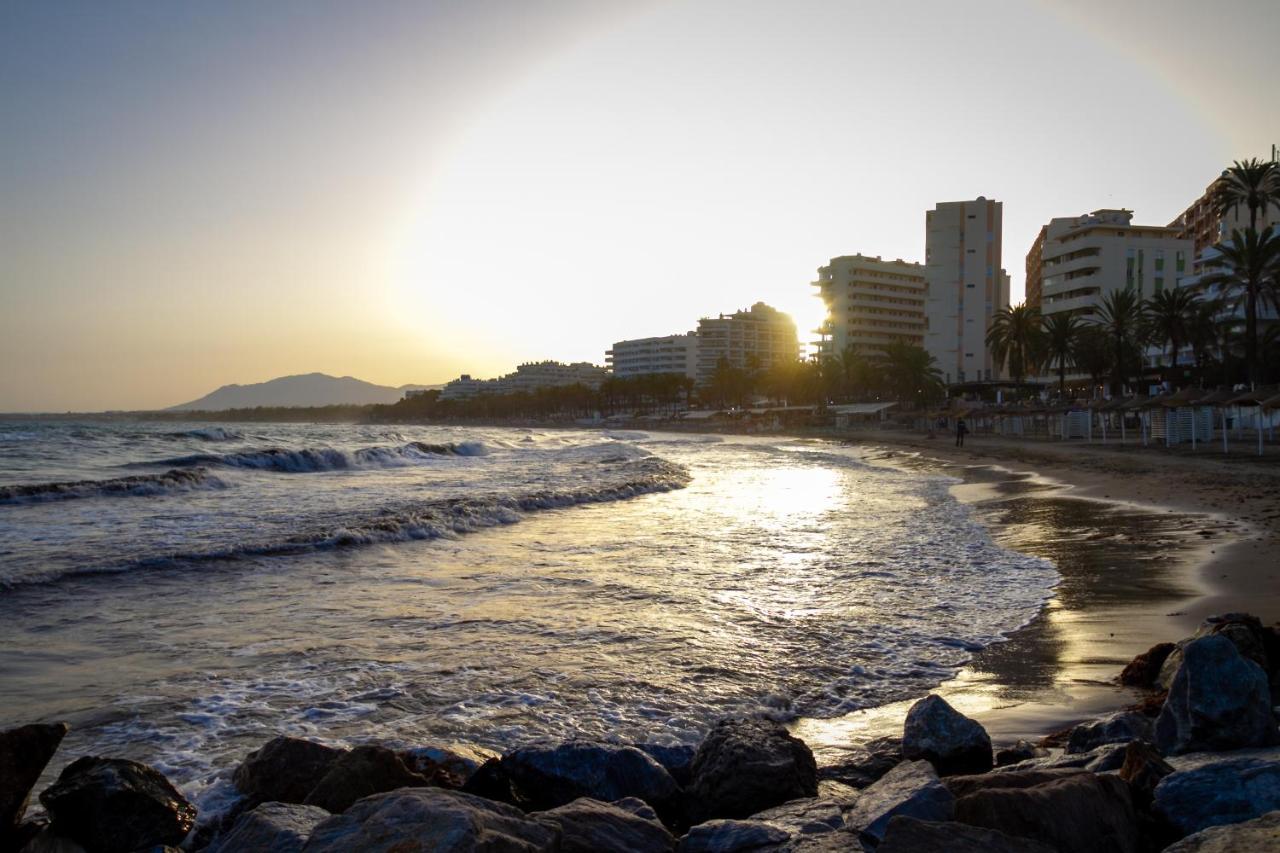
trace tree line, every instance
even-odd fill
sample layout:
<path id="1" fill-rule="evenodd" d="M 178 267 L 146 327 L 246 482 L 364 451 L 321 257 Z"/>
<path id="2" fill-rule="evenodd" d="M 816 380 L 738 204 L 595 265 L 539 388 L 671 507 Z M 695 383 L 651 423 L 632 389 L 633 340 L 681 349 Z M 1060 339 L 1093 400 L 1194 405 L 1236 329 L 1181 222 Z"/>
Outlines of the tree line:
<path id="1" fill-rule="evenodd" d="M 1145 375 L 1144 353 L 1156 348 L 1162 355 L 1153 372 L 1175 388 L 1189 381 L 1200 385 L 1248 383 L 1253 386 L 1280 379 L 1280 323 L 1260 330 L 1259 313 L 1268 305 L 1280 310 L 1280 232 L 1272 225 L 1259 230 L 1257 221 L 1273 206 L 1280 210 L 1280 164 L 1252 160 L 1235 162 L 1218 183 L 1213 200 L 1218 215 L 1223 218 L 1247 208 L 1250 226 L 1234 230 L 1214 247 L 1218 258 L 1194 288 L 1172 287 L 1144 299 L 1131 287 L 1107 293 L 1092 314 L 1063 312 L 1044 315 L 1024 303 L 996 313 L 985 343 L 1015 381 L 1048 372 L 1056 373 L 1058 395 L 1067 396 L 1067 372 L 1089 376 L 1092 390 L 1107 382 L 1113 394 L 1120 394 L 1136 378 Z M 1180 368 L 1177 356 L 1187 347 L 1192 351 L 1192 365 Z"/>

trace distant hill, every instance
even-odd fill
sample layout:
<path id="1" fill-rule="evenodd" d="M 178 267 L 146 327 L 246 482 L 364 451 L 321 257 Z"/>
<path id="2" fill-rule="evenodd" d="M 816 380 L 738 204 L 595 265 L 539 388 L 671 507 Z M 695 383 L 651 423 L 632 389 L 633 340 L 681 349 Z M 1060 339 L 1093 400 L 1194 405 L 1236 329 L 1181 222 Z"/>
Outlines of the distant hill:
<path id="1" fill-rule="evenodd" d="M 216 411 L 264 406 L 271 407 L 309 407 L 337 405 L 391 404 L 401 399 L 405 391 L 442 387 L 422 385 L 406 385 L 398 387 L 381 386 L 350 377 L 335 377 L 320 373 L 281 377 L 264 382 L 246 385 L 232 384 L 223 386 L 199 399 L 172 407 L 167 411 Z"/>

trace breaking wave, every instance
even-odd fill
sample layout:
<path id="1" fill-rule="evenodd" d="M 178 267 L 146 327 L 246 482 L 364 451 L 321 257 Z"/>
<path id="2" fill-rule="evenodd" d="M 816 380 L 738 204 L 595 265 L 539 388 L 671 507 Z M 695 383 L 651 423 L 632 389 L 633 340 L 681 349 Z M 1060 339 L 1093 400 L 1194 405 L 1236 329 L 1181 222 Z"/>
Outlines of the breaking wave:
<path id="1" fill-rule="evenodd" d="M 229 430 L 219 427 L 212 427 L 208 428 L 200 428 L 184 431 L 168 433 L 167 436 L 173 438 L 191 438 L 213 442 L 239 441 L 244 438 L 243 434 L 233 430 Z"/>
<path id="2" fill-rule="evenodd" d="M 225 484 L 202 467 L 184 470 L 174 469 L 158 474 L 141 475 L 102 480 L 92 480 L 4 486 L 0 486 L 0 505 L 32 503 L 96 497 L 129 497 L 152 496 L 203 488 L 224 488 Z"/>
<path id="3" fill-rule="evenodd" d="M 225 454 L 196 454 L 140 464 L 166 465 L 181 468 L 200 466 L 210 466 L 292 473 L 306 473 L 366 468 L 403 466 L 442 456 L 482 456 L 488 453 L 486 446 L 479 442 L 467 442 L 439 444 L 415 441 L 399 446 L 376 446 L 347 451 L 329 447 L 300 449 L 270 448 Z"/>

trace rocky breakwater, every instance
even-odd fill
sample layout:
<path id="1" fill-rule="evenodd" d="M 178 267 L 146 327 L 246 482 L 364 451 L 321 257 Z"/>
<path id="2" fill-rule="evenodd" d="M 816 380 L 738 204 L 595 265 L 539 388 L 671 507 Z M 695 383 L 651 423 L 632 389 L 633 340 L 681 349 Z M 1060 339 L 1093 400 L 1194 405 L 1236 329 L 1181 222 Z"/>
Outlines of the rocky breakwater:
<path id="1" fill-rule="evenodd" d="M 1145 694 L 1133 708 L 1030 743 L 993 745 L 985 729 L 937 696 L 922 698 L 907 713 L 901 737 L 867 743 L 846 763 L 818 768 L 808 747 L 778 723 L 763 719 L 728 719 L 715 724 L 699 747 L 571 741 L 529 744 L 500 755 L 473 746 L 441 743 L 404 750 L 372 743 L 346 749 L 294 738 L 278 737 L 246 756 L 230 777 L 241 798 L 232 810 L 195 828 L 196 810 L 155 769 L 120 759 L 91 757 L 75 760 L 41 796 L 48 819 L 23 818 L 31 788 L 67 729 L 63 726 L 29 726 L 0 734 L 0 851 L 122 853 L 180 848 L 187 851 L 300 853 L 454 851 L 639 851 L 643 853 L 813 853 L 848 850 L 866 853 L 1117 853 L 1280 850 L 1280 730 L 1271 700 L 1280 693 L 1280 635 L 1251 617 L 1235 614 L 1208 621 L 1195 636 L 1155 649 L 1126 668 L 1123 678 Z"/>

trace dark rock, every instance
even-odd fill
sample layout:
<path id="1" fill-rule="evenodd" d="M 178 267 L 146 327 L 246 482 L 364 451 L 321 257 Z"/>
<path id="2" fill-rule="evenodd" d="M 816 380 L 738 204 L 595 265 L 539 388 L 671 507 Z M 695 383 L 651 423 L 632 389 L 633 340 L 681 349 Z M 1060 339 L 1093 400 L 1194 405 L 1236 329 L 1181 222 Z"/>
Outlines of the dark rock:
<path id="1" fill-rule="evenodd" d="M 24 822 L 11 831 L 6 839 L 0 839 L 0 851 L 17 850 L 24 850 L 28 844 L 48 829 L 48 821 L 44 818 L 36 818 Z"/>
<path id="2" fill-rule="evenodd" d="M 1151 741 L 1154 730 L 1154 721 L 1149 717 L 1134 711 L 1122 711 L 1101 719 L 1080 724 L 1073 729 L 1066 744 L 1065 752 L 1069 754 L 1079 754 L 1091 751 L 1102 745 L 1120 743 L 1126 743 L 1137 740 Z"/>
<path id="3" fill-rule="evenodd" d="M 315 806 L 269 802 L 240 815 L 229 831 L 218 837 L 203 853 L 298 853 L 316 826 L 331 816 L 326 810 Z"/>
<path id="4" fill-rule="evenodd" d="M 997 789 L 1023 789 L 1061 780 L 1070 776 L 1089 772 L 1081 768 L 1046 768 L 996 773 L 954 776 L 943 779 L 943 783 L 957 799 L 982 790 Z"/>
<path id="5" fill-rule="evenodd" d="M 455 743 L 444 746 L 424 746 L 401 751 L 401 758 L 410 770 L 429 779 L 432 783 L 443 787 L 462 788 L 486 761 L 499 759 L 500 755 L 494 751 L 470 744 Z"/>
<path id="6" fill-rule="evenodd" d="M 1196 833 L 1165 849 L 1165 853 L 1272 853 L 1280 849 L 1280 811 L 1274 811 L 1260 817 L 1239 823 L 1212 827 Z"/>
<path id="7" fill-rule="evenodd" d="M 716 819 L 693 826 L 679 842 L 678 853 L 735 853 L 751 851 L 777 850 L 791 839 L 791 834 L 784 829 L 762 821 L 746 820 Z"/>
<path id="8" fill-rule="evenodd" d="M 1138 655 L 1123 669 L 1119 677 L 1119 683 L 1126 686 L 1148 689 L 1153 688 L 1157 685 L 1162 666 L 1177 646 L 1173 643 L 1165 642 L 1157 644 L 1146 652 Z"/>
<path id="9" fill-rule="evenodd" d="M 819 768 L 818 774 L 820 779 L 831 779 L 857 789 L 868 787 L 903 761 L 901 738 L 881 737 L 872 740 L 851 750 L 850 757 L 838 763 Z"/>
<path id="10" fill-rule="evenodd" d="M 931 822 L 900 815 L 890 819 L 883 841 L 876 849 L 876 853 L 974 853 L 1056 853 L 1054 848 L 1032 839 L 1009 836 L 995 830 L 952 822 Z"/>
<path id="11" fill-rule="evenodd" d="M 487 799 L 512 805 L 518 805 L 516 796 L 512 788 L 511 781 L 500 759 L 490 759 L 485 762 L 474 772 L 461 789 L 463 792 Z"/>
<path id="12" fill-rule="evenodd" d="M 1152 801 L 1156 785 L 1174 770 L 1151 745 L 1144 742 L 1137 741 L 1127 744 L 1124 762 L 1119 772 L 1119 777 L 1129 784 L 1132 797 L 1136 806 L 1141 809 L 1148 809 Z"/>
<path id="13" fill-rule="evenodd" d="M 371 796 L 357 802 L 343 814 L 331 817 L 318 825 L 303 848 L 304 853 L 516 853 L 552 852 L 559 849 L 559 831 L 554 827 L 529 819 L 515 807 L 456 791 L 434 788 L 408 788 Z"/>
<path id="14" fill-rule="evenodd" d="M 846 826 L 851 832 L 857 833 L 864 842 L 874 845 L 882 839 L 890 820 L 897 815 L 905 815 L 923 820 L 946 821 L 952 818 L 955 798 L 939 779 L 932 765 L 923 759 L 900 764 L 874 784 L 863 790 L 858 800 L 845 818 Z"/>
<path id="15" fill-rule="evenodd" d="M 334 760 L 326 774 L 304 800 L 305 804 L 317 806 L 333 813 L 343 812 L 356 801 L 370 795 L 408 787 L 423 787 L 430 784 L 426 778 L 409 770 L 397 753 L 385 747 L 371 744 L 357 747 Z"/>
<path id="16" fill-rule="evenodd" d="M 906 716 L 903 737 L 903 757 L 908 760 L 928 759 L 940 775 L 988 772 L 994 765 L 991 741 L 985 729 L 978 723 L 955 710 L 941 696 L 931 695 L 914 704 Z"/>
<path id="17" fill-rule="evenodd" d="M 807 798 L 795 800 L 763 811 L 751 816 L 751 820 L 767 822 L 785 829 L 793 836 L 823 833 L 845 828 L 841 807 L 839 803 L 818 798 Z"/>
<path id="18" fill-rule="evenodd" d="M 641 800 L 630 798 L 610 804 L 584 798 L 551 810 L 530 814 L 529 818 L 556 827 L 561 834 L 560 849 L 564 853 L 598 853 L 602 851 L 636 851 L 640 853 L 667 853 L 674 849 L 676 841 L 658 819 L 656 813 Z"/>
<path id="19" fill-rule="evenodd" d="M 1280 761 L 1254 757 L 1225 757 L 1187 770 L 1179 770 L 1164 777 L 1155 788 L 1153 809 L 1184 834 L 1195 833 L 1212 826 L 1250 820 L 1280 808 Z"/>
<path id="20" fill-rule="evenodd" d="M 693 780 L 689 789 L 692 818 L 699 822 L 714 818 L 741 818 L 794 799 L 816 796 L 817 790 L 816 764 L 809 748 L 800 740 L 792 736 L 778 723 L 761 719 L 734 719 L 717 722 L 699 748 L 692 767 Z"/>
<path id="21" fill-rule="evenodd" d="M 692 764 L 697 751 L 696 747 L 687 744 L 673 745 L 666 745 L 650 743 L 642 743 L 635 746 L 648 754 L 664 767 L 676 782 L 683 787 L 688 786 L 692 779 Z"/>
<path id="22" fill-rule="evenodd" d="M 1003 767 L 1030 760 L 1049 756 L 1049 751 L 1026 740 L 1019 740 L 1011 746 L 999 749 L 995 754 L 995 767 Z"/>
<path id="23" fill-rule="evenodd" d="M 257 750 L 249 754 L 234 772 L 233 783 L 245 796 L 256 797 L 258 802 L 268 801 L 301 804 L 325 775 L 334 761 L 346 751 L 311 741 L 283 736 L 273 739 Z"/>
<path id="24" fill-rule="evenodd" d="M 818 784 L 818 798 L 824 800 L 835 803 L 843 810 L 851 808 L 858 798 L 859 790 L 843 783 L 827 779 L 821 779 Z"/>
<path id="25" fill-rule="evenodd" d="M 1138 848 L 1137 819 L 1126 783 L 1115 776 L 1081 773 L 1031 787 L 1015 788 L 987 788 L 956 799 L 955 816 L 957 821 L 1000 831 L 1008 835 L 1038 840 L 1064 853 L 1134 853 Z"/>
<path id="26" fill-rule="evenodd" d="M 24 847 L 20 848 L 21 853 L 86 853 L 85 848 L 74 841 L 54 834 L 51 829 L 46 826 L 27 842 Z"/>
<path id="27" fill-rule="evenodd" d="M 1087 752 L 1071 754 L 1064 753 L 1043 758 L 1034 759 L 1003 767 L 997 768 L 992 772 L 999 774 L 1040 769 L 1061 769 L 1078 768 L 1096 772 L 1105 772 L 1119 769 L 1123 764 L 1126 744 L 1105 744 Z"/>
<path id="28" fill-rule="evenodd" d="M 1280 739 L 1270 702 L 1270 691 L 1266 675 L 1256 663 L 1241 656 L 1232 642 L 1222 635 L 1211 635 L 1192 641 L 1183 650 L 1183 660 L 1170 688 L 1169 696 L 1157 721 L 1155 735 L 1156 746 L 1165 754 L 1211 750 L 1218 751 L 1274 744 Z"/>
<path id="29" fill-rule="evenodd" d="M 578 741 L 560 744 L 522 748 L 505 755 L 501 762 L 519 804 L 533 810 L 553 809 L 583 797 L 609 802 L 633 796 L 648 803 L 667 821 L 672 820 L 679 805 L 680 788 L 663 767 L 647 754 L 634 747 Z"/>
<path id="30" fill-rule="evenodd" d="M 92 853 L 124 853 L 152 845 L 181 843 L 195 823 L 196 808 L 183 797 L 163 775 L 147 765 L 122 759 L 84 757 L 67 766 L 53 785 L 40 794 L 40 800 L 49 814 L 52 832 L 75 841 Z"/>
<path id="31" fill-rule="evenodd" d="M 65 723 L 28 725 L 0 732 L 0 850 L 7 845 L 16 845 L 19 840 L 18 831 L 33 787 L 69 729 Z"/>

